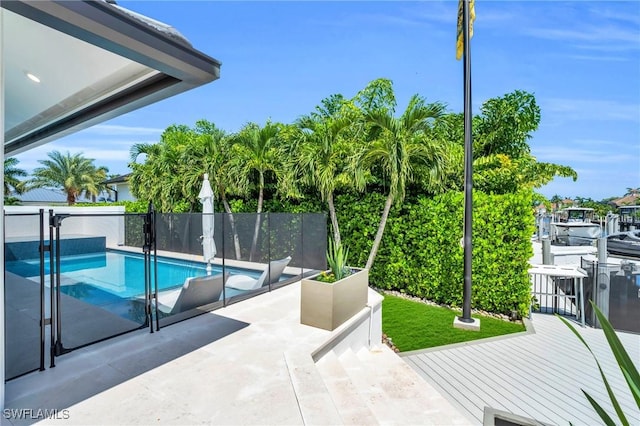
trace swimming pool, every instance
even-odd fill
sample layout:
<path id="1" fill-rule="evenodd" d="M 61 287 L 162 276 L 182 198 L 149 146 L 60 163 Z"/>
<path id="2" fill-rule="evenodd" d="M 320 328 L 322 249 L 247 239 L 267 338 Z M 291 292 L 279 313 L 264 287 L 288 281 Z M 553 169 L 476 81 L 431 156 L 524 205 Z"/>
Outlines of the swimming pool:
<path id="1" fill-rule="evenodd" d="M 66 256 L 61 257 L 61 291 L 86 302 L 96 305 L 113 297 L 125 299 L 144 295 L 144 258 L 142 254 L 113 250 L 101 253 Z M 206 265 L 200 262 L 181 260 L 157 256 L 157 278 L 159 291 L 181 286 L 187 278 L 207 275 Z M 39 276 L 39 259 L 6 261 L 5 270 L 27 278 Z M 225 271 L 231 274 L 241 274 L 257 278 L 262 272 L 226 266 Z M 222 266 L 212 265 L 212 274 L 222 273 Z M 45 257 L 45 275 L 49 274 L 49 261 Z M 228 288 L 227 298 L 240 292 Z M 289 279 L 293 276 L 283 274 L 279 280 Z M 152 273 L 154 268 L 152 263 Z"/>

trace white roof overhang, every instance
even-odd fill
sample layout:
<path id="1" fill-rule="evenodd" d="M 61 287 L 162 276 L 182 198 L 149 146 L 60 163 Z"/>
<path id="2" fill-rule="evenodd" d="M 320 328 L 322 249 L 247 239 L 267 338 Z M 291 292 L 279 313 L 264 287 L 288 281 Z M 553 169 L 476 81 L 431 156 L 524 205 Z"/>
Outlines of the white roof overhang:
<path id="1" fill-rule="evenodd" d="M 219 78 L 220 62 L 191 47 L 189 42 L 171 27 L 104 1 L 40 1 L 4 0 L 0 3 L 4 44 L 2 59 L 5 97 L 4 124 L 5 154 L 15 154 L 138 108 L 210 82 Z"/>

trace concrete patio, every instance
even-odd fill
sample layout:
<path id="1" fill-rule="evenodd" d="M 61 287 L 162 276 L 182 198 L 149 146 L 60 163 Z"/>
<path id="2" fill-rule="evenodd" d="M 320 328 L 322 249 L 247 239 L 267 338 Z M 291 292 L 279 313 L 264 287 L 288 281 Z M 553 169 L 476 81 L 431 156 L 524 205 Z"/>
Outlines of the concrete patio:
<path id="1" fill-rule="evenodd" d="M 386 347 L 373 344 L 371 350 L 361 345 L 363 332 L 367 332 L 371 312 L 368 307 L 346 324 L 331 332 L 299 324 L 300 283 L 297 283 L 162 329 L 156 333 L 140 330 L 81 349 L 57 358 L 56 367 L 24 376 L 6 383 L 6 409 L 18 411 L 2 420 L 15 425 L 36 423 L 38 409 L 59 409 L 57 419 L 46 419 L 43 423 L 90 424 L 380 424 L 471 424 L 470 420 L 465 417 L 396 355 Z M 369 301 L 372 306 L 379 305 L 379 295 L 370 289 Z"/>

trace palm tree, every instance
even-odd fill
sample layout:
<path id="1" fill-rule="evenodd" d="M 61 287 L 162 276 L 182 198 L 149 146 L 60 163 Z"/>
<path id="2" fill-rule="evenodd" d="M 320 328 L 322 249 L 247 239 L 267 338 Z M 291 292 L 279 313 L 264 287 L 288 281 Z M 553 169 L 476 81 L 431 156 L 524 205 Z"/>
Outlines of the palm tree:
<path id="1" fill-rule="evenodd" d="M 281 171 L 280 165 L 281 163 L 280 152 L 278 148 L 278 141 L 280 125 L 268 121 L 263 128 L 254 123 L 247 124 L 239 133 L 232 137 L 234 161 L 231 172 L 236 177 L 236 184 L 240 191 L 247 191 L 250 184 L 250 179 L 253 173 L 257 174 L 258 185 L 258 194 L 257 213 L 253 238 L 250 255 L 250 260 L 254 259 L 257 243 L 264 198 L 265 180 L 266 173 L 272 172 L 277 178 Z"/>
<path id="2" fill-rule="evenodd" d="M 551 197 L 550 201 L 557 204 L 562 202 L 563 199 L 564 198 L 557 194 L 555 194 Z"/>
<path id="3" fill-rule="evenodd" d="M 67 197 L 68 205 L 73 205 L 79 196 L 83 195 L 87 196 L 89 195 L 93 196 L 99 193 L 101 183 L 105 180 L 108 170 L 106 167 L 95 167 L 93 159 L 86 158 L 80 153 L 72 155 L 68 152 L 64 155 L 57 151 L 48 153 L 49 159 L 45 160 L 38 160 L 44 166 L 36 168 L 33 172 L 34 177 L 25 183 L 29 189 L 46 187 L 62 189 Z"/>
<path id="4" fill-rule="evenodd" d="M 391 206 L 395 202 L 402 202 L 404 198 L 407 184 L 414 180 L 414 168 L 423 167 L 425 172 L 426 184 L 435 188 L 439 183 L 442 174 L 445 154 L 444 149 L 427 136 L 430 125 L 430 121 L 441 116 L 445 107 L 440 103 L 426 104 L 420 96 L 414 95 L 410 100 L 406 109 L 399 118 L 394 117 L 392 109 L 378 109 L 365 112 L 365 119 L 371 126 L 372 141 L 365 149 L 361 158 L 361 163 L 364 168 L 379 167 L 388 181 L 388 193 L 376 236 L 365 268 L 371 268 L 375 259 L 384 231 Z"/>
<path id="5" fill-rule="evenodd" d="M 195 142 L 186 147 L 183 153 L 183 162 L 188 163 L 192 172 L 187 175 L 186 185 L 198 188 L 203 174 L 208 173 L 211 183 L 217 190 L 217 194 L 220 198 L 227 213 L 231 213 L 231 208 L 226 197 L 228 193 L 235 194 L 234 185 L 229 170 L 229 166 L 231 162 L 231 145 L 225 131 L 216 127 L 214 123 L 204 120 L 199 120 L 196 124 L 195 130 L 196 136 Z"/>
<path id="6" fill-rule="evenodd" d="M 241 189 L 246 190 L 250 184 L 250 178 L 253 172 L 257 173 L 258 182 L 257 186 L 258 192 L 258 199 L 257 214 L 261 213 L 264 199 L 265 177 L 268 172 L 272 172 L 276 175 L 280 171 L 278 167 L 279 162 L 277 146 L 278 147 L 279 125 L 275 123 L 267 122 L 263 128 L 254 123 L 249 123 L 238 133 L 232 137 L 234 162 L 233 167 L 237 184 Z"/>
<path id="7" fill-rule="evenodd" d="M 130 181 L 132 191 L 135 196 L 140 199 L 153 202 L 162 212 L 174 212 L 181 208 L 193 209 L 195 201 L 191 194 L 198 189 L 188 188 L 185 184 L 185 172 L 190 169 L 190 164 L 182 162 L 184 151 L 196 141 L 197 137 L 194 131 L 187 126 L 179 125 L 174 125 L 167 128 L 161 136 L 160 142 L 152 144 L 142 143 L 133 145 L 130 151 L 131 162 L 129 166 L 132 170 Z M 142 154 L 146 156 L 144 162 L 137 161 Z M 182 202 L 189 199 L 192 204 Z"/>
<path id="8" fill-rule="evenodd" d="M 17 167 L 19 160 L 13 156 L 9 158 L 5 158 L 4 163 L 4 196 L 6 197 L 13 191 L 19 194 L 23 193 L 24 189 L 24 185 L 19 179 L 19 177 L 26 177 L 27 173 L 26 171 Z"/>
<path id="9" fill-rule="evenodd" d="M 340 246 L 341 242 L 339 227 L 334 202 L 334 192 L 337 186 L 348 186 L 352 180 L 347 176 L 345 166 L 348 153 L 348 143 L 341 137 L 346 129 L 350 127 L 354 120 L 332 104 L 338 102 L 343 103 L 343 98 L 334 96 L 323 101 L 324 109 L 318 108 L 321 114 L 312 114 L 298 119 L 297 124 L 303 132 L 302 143 L 298 151 L 298 162 L 299 174 L 303 176 L 308 184 L 317 187 L 323 201 L 327 202 L 334 235 L 333 239 L 336 246 Z"/>
<path id="10" fill-rule="evenodd" d="M 208 174 L 215 193 L 220 197 L 223 207 L 228 216 L 233 237 L 236 259 L 241 259 L 240 243 L 236 229 L 235 219 L 226 195 L 236 193 L 229 169 L 231 162 L 231 145 L 224 131 L 216 127 L 214 123 L 204 120 L 200 120 L 196 123 L 195 132 L 197 137 L 192 144 L 188 145 L 183 153 L 182 163 L 190 165 L 185 172 L 185 185 L 189 188 L 200 188 L 203 173 Z"/>
<path id="11" fill-rule="evenodd" d="M 560 195 L 556 194 L 555 194 L 551 197 L 550 202 L 552 203 L 554 210 L 554 211 L 559 209 L 562 207 L 562 203 L 563 199 Z"/>

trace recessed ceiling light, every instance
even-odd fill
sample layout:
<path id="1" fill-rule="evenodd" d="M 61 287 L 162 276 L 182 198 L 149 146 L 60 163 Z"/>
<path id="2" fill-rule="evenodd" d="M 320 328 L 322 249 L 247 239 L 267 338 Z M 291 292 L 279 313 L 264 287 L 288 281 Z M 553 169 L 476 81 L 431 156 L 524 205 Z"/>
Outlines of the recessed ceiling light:
<path id="1" fill-rule="evenodd" d="M 33 74 L 29 72 L 25 72 L 26 76 L 31 80 L 37 83 L 40 83 L 40 79 L 36 76 Z"/>

